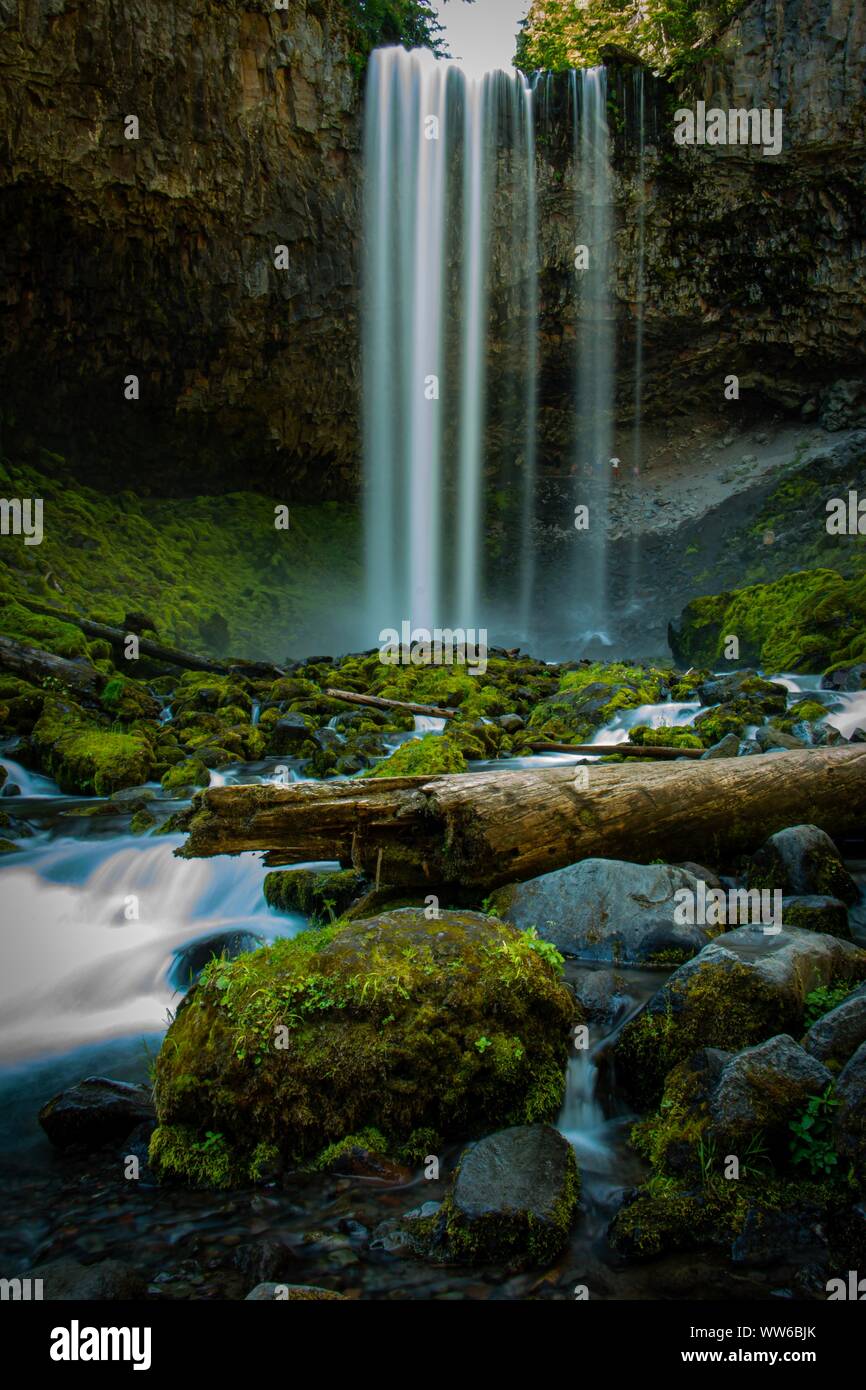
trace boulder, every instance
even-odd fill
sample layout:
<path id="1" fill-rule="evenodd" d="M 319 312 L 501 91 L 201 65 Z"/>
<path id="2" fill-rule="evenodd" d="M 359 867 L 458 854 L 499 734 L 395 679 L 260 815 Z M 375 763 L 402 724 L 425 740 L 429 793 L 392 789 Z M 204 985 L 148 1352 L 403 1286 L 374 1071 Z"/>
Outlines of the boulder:
<path id="1" fill-rule="evenodd" d="M 746 708 L 757 713 L 770 714 L 783 713 L 787 707 L 787 689 L 782 685 L 765 680 L 752 670 L 740 670 L 702 682 L 697 688 L 698 697 L 703 707 L 734 704 L 742 707 L 741 712 L 745 712 Z"/>
<path id="2" fill-rule="evenodd" d="M 216 961 L 207 966 L 175 1016 L 157 1060 L 155 1093 L 159 1125 L 151 1142 L 150 1160 L 157 1174 L 217 1187 L 251 1179 L 278 1161 L 311 1164 L 335 1143 L 373 1128 L 383 1136 L 391 1157 L 435 1152 L 434 1142 L 504 1125 L 554 1119 L 561 1104 L 575 1001 L 559 977 L 559 959 L 535 937 L 477 912 L 446 911 L 428 921 L 422 908 L 401 908 L 365 919 L 309 930 L 234 961 Z"/>
<path id="3" fill-rule="evenodd" d="M 826 1067 L 786 1034 L 782 1034 L 732 1056 L 722 1068 L 709 1102 L 709 1134 L 716 1139 L 719 1147 L 741 1156 L 750 1139 L 761 1135 L 770 1146 L 786 1146 L 789 1138 L 788 1123 L 800 1114 L 811 1096 L 820 1094 L 831 1084 L 832 1078 Z"/>
<path id="4" fill-rule="evenodd" d="M 787 828 L 774 834 L 753 857 L 748 872 L 748 887 L 780 889 L 786 894 L 799 896 L 822 895 L 834 897 L 846 903 L 857 902 L 859 895 L 857 885 L 845 867 L 837 849 L 830 837 L 817 826 L 807 824 Z"/>
<path id="5" fill-rule="evenodd" d="M 675 971 L 638 1014 L 623 1029 L 614 1048 L 617 1080 L 634 1099 L 653 1105 L 659 1097 L 665 1077 L 674 1066 L 702 1047 L 714 1047 L 736 1052 L 781 1033 L 801 1036 L 806 995 L 820 985 L 827 986 L 839 979 L 866 979 L 866 951 L 837 938 L 794 928 L 768 934 L 759 926 L 743 926 L 724 934 Z"/>
<path id="6" fill-rule="evenodd" d="M 845 903 L 836 898 L 814 894 L 810 895 L 784 897 L 782 901 L 782 919 L 785 925 L 815 932 L 821 932 L 851 941 L 851 933 L 848 918 L 848 911 Z"/>
<path id="7" fill-rule="evenodd" d="M 834 1136 L 836 1149 L 842 1164 L 852 1164 L 860 1182 L 866 1169 L 866 1042 L 863 1042 L 849 1059 L 838 1078 L 835 1090 L 835 1098 L 838 1103 L 834 1123 Z"/>
<path id="8" fill-rule="evenodd" d="M 319 920 L 326 921 L 342 914 L 363 890 L 365 881 L 362 875 L 352 870 L 324 871 L 295 869 L 272 871 L 265 876 L 264 895 L 269 907 L 280 912 L 299 912 Z"/>
<path id="9" fill-rule="evenodd" d="M 552 1263 L 565 1244 L 576 1213 L 579 1196 L 579 1174 L 573 1150 L 557 1129 L 538 1124 L 510 1128 L 487 1136 L 462 1154 L 451 1191 L 444 1202 L 440 1218 L 451 1257 L 472 1264 L 494 1262 L 517 1268 Z"/>
<path id="10" fill-rule="evenodd" d="M 43 1281 L 43 1298 L 48 1301 L 130 1301 L 142 1298 L 146 1290 L 146 1282 L 142 1275 L 124 1262 L 110 1259 L 86 1266 L 70 1257 L 35 1266 L 26 1277 Z"/>
<path id="11" fill-rule="evenodd" d="M 564 953 L 584 959 L 636 964 L 656 961 L 678 963 L 699 952 L 713 934 L 701 925 L 676 924 L 674 917 L 677 891 L 698 892 L 698 879 L 686 869 L 663 865 L 643 865 L 614 860 L 591 858 L 527 881 L 500 889 L 492 896 L 492 906 L 503 919 L 524 930 L 532 927 Z"/>
<path id="12" fill-rule="evenodd" d="M 738 756 L 740 745 L 740 738 L 734 731 L 724 735 L 720 740 L 704 751 L 702 759 L 725 758 Z"/>
<path id="13" fill-rule="evenodd" d="M 315 720 L 300 713 L 289 713 L 284 715 L 270 727 L 267 750 L 270 755 L 283 756 L 297 752 L 310 737 L 315 728 Z"/>
<path id="14" fill-rule="evenodd" d="M 756 731 L 755 740 L 762 752 L 768 752 L 782 750 L 798 749 L 805 746 L 804 741 L 800 738 L 767 725 L 762 725 Z"/>
<path id="15" fill-rule="evenodd" d="M 154 1119 L 154 1106 L 149 1088 L 103 1077 L 91 1077 L 83 1080 L 71 1088 L 56 1095 L 43 1106 L 39 1113 L 39 1122 L 52 1144 L 61 1149 L 73 1148 L 96 1149 L 106 1143 L 121 1140 L 140 1124 Z"/>
<path id="16" fill-rule="evenodd" d="M 866 662 L 860 662 L 847 666 L 840 666 L 829 672 L 822 679 L 820 688 L 849 693 L 855 693 L 866 689 Z"/>
<path id="17" fill-rule="evenodd" d="M 734 1265 L 756 1268 L 764 1268 L 779 1265 L 799 1266 L 824 1260 L 829 1252 L 824 1231 L 824 1213 L 822 1208 L 814 1204 L 805 1204 L 786 1211 L 774 1211 L 758 1205 L 749 1205 L 741 1230 L 732 1243 L 731 1258 Z"/>
<path id="18" fill-rule="evenodd" d="M 838 1005 L 816 1021 L 806 1035 L 803 1045 L 808 1053 L 823 1063 L 845 1064 L 861 1044 L 866 1041 L 866 986 L 862 986 L 852 993 Z"/>

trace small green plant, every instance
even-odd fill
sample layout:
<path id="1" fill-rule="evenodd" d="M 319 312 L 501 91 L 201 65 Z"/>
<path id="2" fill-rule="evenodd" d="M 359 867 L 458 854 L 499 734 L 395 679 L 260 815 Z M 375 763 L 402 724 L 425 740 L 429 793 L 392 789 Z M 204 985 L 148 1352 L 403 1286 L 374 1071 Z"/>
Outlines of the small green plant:
<path id="1" fill-rule="evenodd" d="M 483 1054 L 492 1044 L 491 1040 L 482 1035 L 475 1041 L 475 1046 L 478 1052 L 483 1055 Z"/>
<path id="2" fill-rule="evenodd" d="M 531 949 L 538 955 L 559 975 L 563 975 L 564 963 L 562 955 L 553 944 L 540 938 L 535 927 L 531 927 L 524 934 Z"/>
<path id="3" fill-rule="evenodd" d="M 832 1112 L 839 1102 L 832 1094 L 833 1089 L 832 1082 L 821 1095 L 810 1097 L 801 1115 L 788 1123 L 794 1137 L 790 1140 L 790 1151 L 792 1162 L 795 1166 L 806 1166 L 813 1177 L 829 1175 L 839 1161 L 832 1140 Z"/>
<path id="4" fill-rule="evenodd" d="M 856 986 L 854 982 L 844 981 L 836 981 L 831 986 L 819 986 L 806 995 L 804 1003 L 804 1025 L 808 1029 L 820 1018 L 843 1002 Z"/>

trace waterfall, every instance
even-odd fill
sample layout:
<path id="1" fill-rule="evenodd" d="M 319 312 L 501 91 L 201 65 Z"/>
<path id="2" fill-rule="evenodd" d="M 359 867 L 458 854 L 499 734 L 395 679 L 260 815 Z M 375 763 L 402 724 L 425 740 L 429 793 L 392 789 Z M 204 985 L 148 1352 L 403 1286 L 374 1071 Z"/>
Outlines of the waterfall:
<path id="1" fill-rule="evenodd" d="M 633 407 L 634 411 L 632 442 L 632 475 L 630 486 L 634 497 L 640 496 L 643 472 L 642 432 L 645 277 L 646 171 L 646 86 L 644 68 L 636 68 L 632 75 L 632 92 L 635 115 L 637 146 L 637 193 L 635 303 L 635 354 Z M 633 604 L 641 587 L 640 562 L 640 550 L 637 525 L 632 525 L 629 564 L 629 597 Z"/>
<path id="2" fill-rule="evenodd" d="M 365 129 L 365 223 L 363 385 L 368 626 L 373 635 L 406 619 L 423 628 L 486 626 L 485 551 L 489 428 L 492 424 L 487 392 L 491 292 L 509 289 L 496 282 L 491 260 L 495 218 L 513 205 L 514 179 L 510 186 L 499 165 L 519 168 L 524 245 L 509 246 L 495 273 L 521 286 L 521 310 L 530 343 L 522 342 L 520 403 L 525 419 L 511 453 L 523 456 L 520 605 L 528 610 L 532 602 L 531 517 L 534 493 L 537 289 L 534 134 L 531 89 L 518 72 L 495 71 L 473 80 L 458 64 L 435 59 L 428 51 L 394 47 L 374 51 L 368 69 Z"/>
<path id="3" fill-rule="evenodd" d="M 570 73 L 576 185 L 576 252 L 584 246 L 589 254 L 585 269 L 576 268 L 579 293 L 576 364 L 576 472 L 579 490 L 574 503 L 589 506 L 589 529 L 577 532 L 577 588 L 574 620 L 586 629 L 583 640 L 604 636 L 609 625 L 607 596 L 606 547 L 607 507 L 612 463 L 614 384 L 614 314 L 610 280 L 613 225 L 613 198 L 607 115 L 607 76 L 603 66 Z"/>

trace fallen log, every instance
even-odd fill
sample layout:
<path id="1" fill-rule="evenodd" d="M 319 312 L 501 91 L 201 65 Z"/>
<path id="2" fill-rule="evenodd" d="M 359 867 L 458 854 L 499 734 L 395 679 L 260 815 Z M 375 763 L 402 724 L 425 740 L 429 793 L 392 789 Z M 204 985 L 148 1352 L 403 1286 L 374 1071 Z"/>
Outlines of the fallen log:
<path id="1" fill-rule="evenodd" d="M 241 674 L 248 673 L 252 679 L 265 673 L 272 678 L 284 674 L 283 668 L 265 663 L 220 662 L 137 635 L 139 654 L 161 664 L 225 676 L 234 668 Z M 98 622 L 28 599 L 17 599 L 23 606 L 38 614 L 51 617 L 78 627 L 86 636 L 106 640 L 115 648 L 123 649 L 130 633 L 120 628 Z"/>
<path id="2" fill-rule="evenodd" d="M 606 745 L 573 745 L 555 742 L 532 742 L 527 745 L 532 752 L 572 753 L 580 755 L 590 754 L 604 756 L 618 754 L 636 758 L 666 760 L 681 758 L 701 759 L 704 749 L 682 748 L 668 746 L 636 745 L 625 743 Z"/>
<path id="3" fill-rule="evenodd" d="M 654 766 L 627 764 L 589 766 L 588 786 L 576 786 L 574 767 L 337 782 L 211 788 L 199 793 L 178 824 L 190 833 L 179 853 L 187 857 L 266 850 L 270 865 L 335 859 L 364 873 L 379 886 L 485 889 L 529 878 L 592 856 L 647 862 L 659 857 L 674 863 L 689 859 L 722 867 L 736 854 L 754 851 L 770 834 L 795 823 L 812 822 L 833 835 L 861 827 L 866 817 L 866 744 Z"/>
<path id="4" fill-rule="evenodd" d="M 454 717 L 457 711 L 419 703 L 407 702 L 376 696 L 361 694 L 355 692 L 328 688 L 325 692 L 326 696 L 334 699 L 369 707 L 400 710 L 409 713 L 424 715 L 429 717 L 450 719 Z"/>
<path id="5" fill-rule="evenodd" d="M 96 702 L 107 681 L 106 677 L 97 671 L 86 661 L 79 659 L 67 659 L 6 637 L 0 637 L 0 671 L 38 685 L 48 678 L 58 681 L 69 690 L 84 699 Z"/>

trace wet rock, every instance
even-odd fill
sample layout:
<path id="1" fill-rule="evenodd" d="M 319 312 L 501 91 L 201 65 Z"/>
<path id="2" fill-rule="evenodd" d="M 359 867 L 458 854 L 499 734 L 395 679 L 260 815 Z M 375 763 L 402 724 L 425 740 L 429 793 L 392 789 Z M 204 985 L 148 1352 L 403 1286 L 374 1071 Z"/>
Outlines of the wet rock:
<path id="1" fill-rule="evenodd" d="M 821 688 L 849 693 L 856 693 L 866 688 L 866 662 L 860 662 L 846 667 L 839 667 L 823 677 L 821 683 Z"/>
<path id="2" fill-rule="evenodd" d="M 675 866 L 694 876 L 698 880 L 704 882 L 708 888 L 720 890 L 724 887 L 722 880 L 715 872 L 702 865 L 686 861 Z"/>
<path id="3" fill-rule="evenodd" d="M 190 943 L 176 953 L 169 975 L 170 982 L 174 988 L 186 989 L 196 980 L 206 965 L 214 958 L 223 956 L 227 959 L 233 959 L 246 952 L 254 951 L 263 945 L 263 939 L 254 933 L 242 931 L 212 934 Z"/>
<path id="4" fill-rule="evenodd" d="M 286 713 L 270 727 L 267 749 L 270 755 L 283 756 L 297 752 L 310 737 L 315 728 L 315 720 L 300 713 Z"/>
<path id="5" fill-rule="evenodd" d="M 842 1164 L 853 1164 L 856 1172 L 862 1175 L 866 1165 L 866 1042 L 863 1042 L 847 1062 L 837 1080 L 834 1096 L 838 1102 L 834 1124 L 834 1134 L 837 1151 Z"/>
<path id="6" fill-rule="evenodd" d="M 752 1136 L 762 1135 L 770 1145 L 783 1143 L 787 1147 L 789 1121 L 797 1117 L 811 1096 L 820 1095 L 833 1079 L 823 1064 L 808 1053 L 789 1036 L 782 1034 L 741 1052 L 731 1058 L 723 1067 L 709 1102 L 709 1132 L 731 1153 L 742 1155 Z"/>
<path id="7" fill-rule="evenodd" d="M 806 824 L 787 828 L 774 834 L 754 856 L 749 867 L 748 888 L 781 889 L 785 894 L 798 896 L 827 895 L 849 903 L 857 902 L 859 895 L 857 886 L 845 867 L 834 843 L 826 833 L 815 825 Z"/>
<path id="8" fill-rule="evenodd" d="M 734 757 L 738 755 L 740 748 L 740 741 L 738 735 L 732 732 L 727 734 L 716 743 L 704 751 L 702 759 L 708 759 Z"/>
<path id="9" fill-rule="evenodd" d="M 797 737 L 774 728 L 768 725 L 763 725 L 756 730 L 755 740 L 762 752 L 781 750 L 792 750 L 804 747 L 804 741 Z"/>
<path id="10" fill-rule="evenodd" d="M 346 1296 L 340 1293 L 311 1285 L 288 1285 L 271 1282 L 262 1282 L 255 1286 L 246 1297 L 246 1301 L 315 1301 L 332 1300 L 347 1301 Z"/>
<path id="11" fill-rule="evenodd" d="M 618 1080 L 634 1099 L 653 1105 L 660 1094 L 665 1076 L 675 1065 L 702 1047 L 714 1047 L 736 1052 L 784 1032 L 797 1037 L 802 1033 L 805 996 L 819 985 L 827 986 L 839 979 L 866 979 L 866 951 L 832 936 L 792 929 L 770 934 L 758 926 L 743 926 L 724 934 L 675 971 L 635 1018 L 625 1025 L 614 1048 Z"/>
<path id="12" fill-rule="evenodd" d="M 630 1260 L 653 1259 L 665 1254 L 699 1249 L 711 1243 L 713 1238 L 713 1222 L 706 1198 L 701 1191 L 689 1191 L 663 1196 L 654 1196 L 645 1191 L 633 1190 L 615 1216 L 608 1230 L 609 1242 L 616 1253 Z"/>
<path id="13" fill-rule="evenodd" d="M 101 1077 L 89 1077 L 49 1100 L 39 1112 L 39 1122 L 49 1139 L 56 1147 L 94 1149 L 106 1143 L 124 1139 L 137 1125 L 154 1119 L 154 1109 L 150 1091 L 147 1087 Z"/>
<path id="14" fill-rule="evenodd" d="M 239 1246 L 234 1252 L 233 1263 L 243 1274 L 256 1281 L 256 1285 L 272 1281 L 277 1281 L 296 1269 L 298 1258 L 290 1247 L 276 1239 L 268 1238 L 256 1242 Z"/>
<path id="15" fill-rule="evenodd" d="M 144 1294 L 146 1285 L 144 1279 L 139 1272 L 121 1261 L 110 1259 L 91 1265 L 85 1265 L 73 1259 L 62 1259 L 35 1266 L 28 1277 L 43 1279 L 43 1299 L 51 1301 L 121 1301 L 138 1299 Z"/>
<path id="16" fill-rule="evenodd" d="M 302 913 L 325 922 L 342 914 L 364 889 L 365 881 L 364 876 L 352 870 L 326 871 L 297 869 L 273 871 L 267 874 L 264 883 L 264 895 L 269 907 L 277 911 Z"/>
<path id="17" fill-rule="evenodd" d="M 741 670 L 703 682 L 697 687 L 698 698 L 704 707 L 733 704 L 745 706 L 769 715 L 784 712 L 787 707 L 787 689 L 782 685 L 765 680 L 752 670 Z"/>
<path id="18" fill-rule="evenodd" d="M 788 1211 L 775 1211 L 754 1205 L 749 1207 L 741 1232 L 732 1243 L 731 1258 L 735 1265 L 758 1268 L 780 1265 L 801 1265 L 809 1261 L 826 1259 L 828 1249 L 823 1229 L 823 1211 L 817 1205 L 807 1204 Z"/>
<path id="19" fill-rule="evenodd" d="M 803 1043 L 804 1048 L 808 1053 L 824 1063 L 834 1062 L 841 1065 L 847 1062 L 862 1043 L 866 1041 L 866 986 L 861 986 L 834 1008 L 817 1020 L 808 1031 Z"/>
<path id="20" fill-rule="evenodd" d="M 442 1212 L 448 1246 L 456 1259 L 469 1263 L 504 1262 L 513 1268 L 551 1263 L 566 1243 L 577 1209 L 580 1181 L 573 1149 L 559 1132 L 547 1125 L 516 1126 L 488 1136 L 464 1152 Z"/>
<path id="21" fill-rule="evenodd" d="M 845 904 L 836 898 L 816 895 L 782 897 L 782 920 L 786 926 L 802 928 L 809 931 L 822 932 L 847 940 L 852 939 L 848 918 L 848 910 Z"/>
<path id="22" fill-rule="evenodd" d="M 571 982 L 577 1000 L 589 1022 L 608 1025 L 613 1022 L 627 996 L 627 989 L 624 976 L 613 970 L 582 969 L 576 979 Z"/>
<path id="23" fill-rule="evenodd" d="M 639 865 L 621 861 L 593 858 L 496 891 L 491 903 L 500 916 L 523 930 L 534 926 L 540 935 L 565 953 L 589 960 L 604 960 L 619 963 L 645 963 L 663 957 L 681 961 L 699 952 L 712 936 L 703 926 L 675 923 L 676 893 L 684 889 L 698 893 L 698 880 L 684 869 L 661 865 Z"/>
<path id="24" fill-rule="evenodd" d="M 525 721 L 521 716 L 515 713 L 508 713 L 498 717 L 497 722 L 503 729 L 506 733 L 513 733 L 517 732 L 523 728 Z"/>

